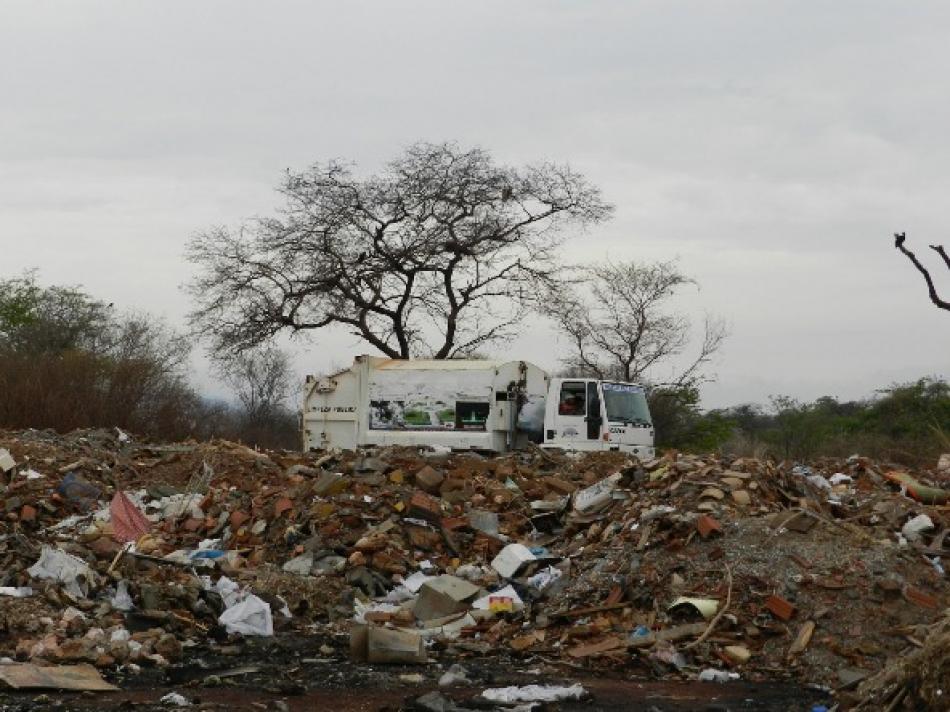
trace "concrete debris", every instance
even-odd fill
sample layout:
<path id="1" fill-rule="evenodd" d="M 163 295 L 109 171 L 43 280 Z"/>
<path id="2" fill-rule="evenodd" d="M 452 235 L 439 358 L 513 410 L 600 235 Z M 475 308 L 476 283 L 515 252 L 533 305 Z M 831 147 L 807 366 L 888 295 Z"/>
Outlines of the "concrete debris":
<path id="1" fill-rule="evenodd" d="M 17 465 L 16 461 L 13 458 L 8 450 L 4 448 L 0 448 L 0 472 L 8 473 L 15 469 Z"/>
<path id="2" fill-rule="evenodd" d="M 219 685 L 228 665 L 194 676 L 200 656 L 227 655 L 258 645 L 319 638 L 305 653 L 338 664 L 348 655 L 357 666 L 418 665 L 419 683 L 455 688 L 505 680 L 479 675 L 481 660 L 506 671 L 560 665 L 631 677 L 719 681 L 738 679 L 763 682 L 782 678 L 839 689 L 842 669 L 879 673 L 907 648 L 924 646 L 926 630 L 950 603 L 943 567 L 950 552 L 944 478 L 936 471 L 911 471 L 858 456 L 805 463 L 671 453 L 644 463 L 617 451 L 568 455 L 538 450 L 498 456 L 395 447 L 338 453 L 257 452 L 236 443 L 152 445 L 113 431 L 88 431 L 66 435 L 30 431 L 0 434 L 0 489 L 5 515 L 0 521 L 0 591 L 5 629 L 0 654 L 15 663 L 0 666 L 0 678 L 12 686 L 49 683 L 50 676 L 101 671 L 119 683 L 153 669 L 176 671 L 172 684 Z M 544 701 L 521 683 L 473 705 L 529 703 Z M 417 709 L 464 709 L 466 704 L 430 692 L 414 701 Z M 838 693 L 845 703 L 857 684 Z"/>
<path id="3" fill-rule="evenodd" d="M 459 612 L 468 610 L 470 602 L 479 594 L 479 587 L 457 577 L 449 575 L 443 575 L 430 579 L 421 585 L 413 610 L 417 619 L 421 621 L 428 621 L 450 615 Z"/>
<path id="4" fill-rule="evenodd" d="M 524 565 L 529 562 L 535 561 L 537 557 L 533 554 L 531 550 L 522 544 L 511 544 L 504 547 L 492 561 L 490 566 L 502 577 L 508 579 L 513 578 Z"/>

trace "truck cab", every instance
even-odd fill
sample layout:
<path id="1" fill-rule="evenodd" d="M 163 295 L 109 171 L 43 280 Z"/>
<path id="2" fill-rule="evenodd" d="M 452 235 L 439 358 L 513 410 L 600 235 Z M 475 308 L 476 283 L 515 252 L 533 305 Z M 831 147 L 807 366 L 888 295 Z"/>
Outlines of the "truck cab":
<path id="1" fill-rule="evenodd" d="M 654 458 L 654 430 L 644 388 L 637 384 L 582 378 L 551 378 L 545 408 L 543 447 L 554 447 L 580 451 L 597 451 L 612 450 L 626 452 L 643 460 Z"/>

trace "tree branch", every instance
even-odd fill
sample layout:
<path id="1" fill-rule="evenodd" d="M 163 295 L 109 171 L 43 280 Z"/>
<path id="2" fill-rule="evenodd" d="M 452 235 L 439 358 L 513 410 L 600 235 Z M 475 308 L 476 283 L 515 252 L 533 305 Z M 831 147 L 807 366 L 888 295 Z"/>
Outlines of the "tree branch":
<path id="1" fill-rule="evenodd" d="M 907 257 L 923 277 L 927 286 L 930 299 L 938 308 L 950 311 L 950 302 L 941 299 L 939 295 L 929 272 L 918 259 L 915 254 L 904 246 L 905 237 L 905 233 L 894 233 L 895 247 Z M 932 246 L 930 247 L 939 253 L 950 269 L 950 260 L 947 255 L 942 246 Z"/>

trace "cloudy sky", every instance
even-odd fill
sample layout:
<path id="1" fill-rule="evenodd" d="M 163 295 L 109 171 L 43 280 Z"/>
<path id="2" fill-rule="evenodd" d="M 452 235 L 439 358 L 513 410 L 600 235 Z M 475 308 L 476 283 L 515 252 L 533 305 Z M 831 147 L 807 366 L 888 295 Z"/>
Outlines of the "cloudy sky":
<path id="1" fill-rule="evenodd" d="M 45 2 L 6 0 L 0 7 L 0 276 L 36 266 L 44 283 L 80 284 L 97 297 L 181 323 L 190 304 L 179 288 L 191 275 L 181 253 L 195 230 L 273 211 L 280 171 L 331 157 L 350 158 L 369 173 L 415 140 L 453 140 L 490 149 L 499 161 L 516 164 L 547 158 L 570 163 L 599 185 L 617 208 L 615 219 L 570 248 L 569 259 L 666 259 L 674 257 L 702 285 L 679 303 L 699 320 L 704 310 L 726 316 L 733 330 L 704 399 L 708 406 L 766 400 L 771 395 L 860 397 L 883 385 L 928 374 L 950 375 L 950 315 L 930 305 L 921 279 L 892 247 L 891 232 L 905 229 L 914 248 L 950 239 L 950 91 L 950 4 L 943 2 L 624 1 L 314 2 L 173 1 Z M 296 348 L 299 371 L 317 373 L 366 349 L 338 332 Z M 535 324 L 509 352 L 554 367 L 558 344 L 547 328 Z M 926 254 L 950 296 L 950 277 Z M 201 383 L 212 388 L 197 357 Z"/>

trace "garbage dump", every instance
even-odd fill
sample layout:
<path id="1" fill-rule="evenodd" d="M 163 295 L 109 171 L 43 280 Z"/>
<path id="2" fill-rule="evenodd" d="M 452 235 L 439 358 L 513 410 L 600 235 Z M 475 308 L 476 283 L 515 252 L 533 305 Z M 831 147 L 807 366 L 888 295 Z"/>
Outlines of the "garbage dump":
<path id="1" fill-rule="evenodd" d="M 298 659 L 376 669 L 394 665 L 403 683 L 426 679 L 434 690 L 481 685 L 485 700 L 546 700 L 539 688 L 498 684 L 471 671 L 473 662 L 492 660 L 495 668 L 556 670 L 564 701 L 581 695 L 580 681 L 599 676 L 714 684 L 717 689 L 741 682 L 791 681 L 844 708 L 881 709 L 899 697 L 909 705 L 950 695 L 947 649 L 948 476 L 946 470 L 914 471 L 859 456 L 803 463 L 672 453 L 644 462 L 618 451 L 576 454 L 536 449 L 499 456 L 401 446 L 342 452 L 260 452 L 232 442 L 153 444 L 105 430 L 59 435 L 44 431 L 0 433 L 4 517 L 0 526 L 0 658 L 0 681 L 13 689 L 58 676 L 81 690 L 127 689 L 141 677 L 219 686 L 236 672 L 194 677 L 195 662 L 215 653 L 234 655 L 257 641 L 297 640 Z M 303 689 L 315 679 L 299 666 L 289 673 Z"/>

